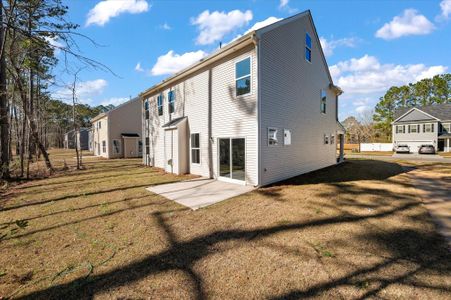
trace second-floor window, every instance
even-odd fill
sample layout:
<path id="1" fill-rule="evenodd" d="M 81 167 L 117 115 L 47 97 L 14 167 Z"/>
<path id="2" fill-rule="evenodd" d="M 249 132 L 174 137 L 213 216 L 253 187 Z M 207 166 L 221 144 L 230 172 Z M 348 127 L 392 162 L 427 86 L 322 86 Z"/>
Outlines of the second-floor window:
<path id="1" fill-rule="evenodd" d="M 433 133 L 434 131 L 434 124 L 430 124 L 431 123 L 427 124 L 423 124 L 423 132 L 426 133 Z"/>
<path id="2" fill-rule="evenodd" d="M 309 62 L 311 62 L 312 56 L 312 45 L 311 38 L 309 34 L 310 33 L 306 33 L 305 40 L 305 59 Z"/>
<path id="3" fill-rule="evenodd" d="M 443 123 L 442 126 L 442 132 L 447 133 L 451 133 L 451 123 Z"/>
<path id="4" fill-rule="evenodd" d="M 101 129 L 101 121 L 99 121 L 98 124 L 98 129 Z"/>
<path id="5" fill-rule="evenodd" d="M 420 130 L 420 125 L 418 124 L 410 124 L 412 125 L 408 125 L 408 132 L 411 133 L 418 133 Z"/>
<path id="6" fill-rule="evenodd" d="M 235 70 L 236 92 L 236 96 L 240 96 L 248 94 L 251 92 L 251 58 L 249 57 L 240 61 L 235 64 Z"/>
<path id="7" fill-rule="evenodd" d="M 169 113 L 173 113 L 175 109 L 175 92 L 173 91 L 169 91 L 168 94 L 168 101 Z"/>
<path id="8" fill-rule="evenodd" d="M 161 116 L 163 115 L 163 97 L 161 93 L 159 96 L 158 94 L 157 101 L 158 115 Z"/>
<path id="9" fill-rule="evenodd" d="M 326 112 L 326 105 L 327 95 L 326 91 L 322 89 L 321 92 L 321 100 L 320 105 L 321 113 L 325 114 Z"/>
<path id="10" fill-rule="evenodd" d="M 149 110 L 149 100 L 145 100 L 144 106 L 145 114 L 145 119 L 148 120 L 150 116 L 148 115 L 150 115 Z"/>
<path id="11" fill-rule="evenodd" d="M 405 129 L 404 125 L 396 125 L 396 133 L 405 133 Z"/>

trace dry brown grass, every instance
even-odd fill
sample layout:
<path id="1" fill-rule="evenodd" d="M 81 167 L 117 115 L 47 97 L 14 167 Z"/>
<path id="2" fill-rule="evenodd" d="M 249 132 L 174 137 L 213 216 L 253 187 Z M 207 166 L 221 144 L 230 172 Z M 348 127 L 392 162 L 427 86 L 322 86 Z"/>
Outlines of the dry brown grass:
<path id="1" fill-rule="evenodd" d="M 424 168 L 449 174 L 451 165 L 428 164 L 406 167 L 392 162 L 360 160 L 350 161 L 338 166 L 302 176 L 194 212 L 144 190 L 145 186 L 186 178 L 166 174 L 156 169 L 140 167 L 138 160 L 92 160 L 86 163 L 88 169 L 16 186 L 2 197 L 0 215 L 0 271 L 0 296 L 6 296 L 47 299 L 80 298 L 291 298 L 313 297 L 324 298 L 363 298 L 367 297 L 432 299 L 447 298 L 450 292 L 451 256 L 443 239 L 437 234 L 428 214 L 419 202 L 415 188 L 411 186 L 405 171 Z"/>

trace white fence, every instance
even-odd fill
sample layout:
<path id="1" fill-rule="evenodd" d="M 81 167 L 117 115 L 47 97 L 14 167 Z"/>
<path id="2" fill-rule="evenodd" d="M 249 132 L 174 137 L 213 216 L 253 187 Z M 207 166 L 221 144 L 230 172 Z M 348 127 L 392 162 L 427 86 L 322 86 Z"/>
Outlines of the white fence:
<path id="1" fill-rule="evenodd" d="M 370 151 L 392 151 L 393 149 L 393 144 L 391 143 L 361 143 L 360 146 L 360 150 L 361 152 Z"/>

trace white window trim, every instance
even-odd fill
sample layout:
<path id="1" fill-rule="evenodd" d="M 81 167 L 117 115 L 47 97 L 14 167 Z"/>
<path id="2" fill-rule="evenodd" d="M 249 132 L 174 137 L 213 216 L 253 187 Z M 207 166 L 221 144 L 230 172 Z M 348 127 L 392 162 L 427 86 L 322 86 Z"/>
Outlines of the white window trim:
<path id="1" fill-rule="evenodd" d="M 121 154 L 122 151 L 121 146 L 121 141 L 118 139 L 113 139 L 113 154 Z M 116 153 L 115 146 L 115 142 L 119 143 L 118 144 L 119 151 L 117 152 Z"/>
<path id="2" fill-rule="evenodd" d="M 194 132 L 190 134 L 190 162 L 193 166 L 194 165 L 200 166 L 201 164 L 202 159 L 201 158 L 201 137 L 200 133 L 196 132 Z M 196 163 L 192 162 L 192 150 L 196 150 L 197 148 L 199 151 L 199 163 Z M 192 135 L 194 134 L 198 134 L 199 136 L 199 147 L 193 147 L 192 144 Z"/>
<path id="3" fill-rule="evenodd" d="M 327 90 L 325 89 L 321 89 L 320 92 L 320 110 L 321 114 L 326 115 L 327 113 Z M 324 103 L 325 103 L 325 110 L 323 113 L 322 108 L 323 101 L 322 92 L 324 91 L 326 95 Z"/>
<path id="4" fill-rule="evenodd" d="M 311 43 L 313 43 L 312 38 L 309 32 L 305 31 L 306 35 L 304 37 L 304 42 L 305 46 L 304 51 L 304 57 L 305 61 L 306 61 L 311 64 L 312 64 L 312 53 L 313 55 L 312 47 L 308 47 L 306 41 L 306 36 L 307 34 L 310 38 Z M 305 48 L 309 49 L 310 51 L 310 62 L 306 57 Z"/>
<path id="5" fill-rule="evenodd" d="M 157 113 L 158 117 L 160 117 L 164 116 L 164 98 L 162 93 L 161 92 L 158 96 L 157 94 Z M 159 114 L 160 106 L 163 110 L 163 113 L 161 115 Z M 161 105 L 160 105 L 158 100 L 160 97 L 161 95 Z"/>
<path id="6" fill-rule="evenodd" d="M 410 133 L 419 133 L 418 128 L 418 124 L 409 124 L 408 131 Z M 412 132 L 411 128 L 415 128 L 415 132 Z"/>
<path id="7" fill-rule="evenodd" d="M 423 132 L 426 133 L 434 133 L 433 130 L 433 125 L 434 127 L 433 123 L 426 123 L 424 124 L 423 125 Z M 426 131 L 426 130 L 429 125 L 429 131 Z"/>
<path id="8" fill-rule="evenodd" d="M 267 130 L 267 145 L 270 147 L 275 147 L 279 146 L 278 131 L 279 131 L 278 128 L 274 127 L 268 127 Z M 276 144 L 270 144 L 270 138 L 269 134 L 270 130 L 275 130 Z"/>
<path id="9" fill-rule="evenodd" d="M 234 67 L 235 75 L 234 73 L 235 83 L 235 98 L 243 97 L 248 96 L 253 94 L 253 82 L 252 84 L 253 78 L 253 70 L 252 66 L 253 60 L 251 55 L 248 55 L 248 56 L 235 60 Z M 250 71 L 249 75 L 242 76 L 237 78 L 236 75 L 236 67 L 238 63 L 247 59 L 249 58 L 250 60 Z M 250 89 L 249 93 L 244 94 L 240 95 L 237 95 L 236 82 L 241 79 L 246 78 L 246 77 L 250 77 Z"/>

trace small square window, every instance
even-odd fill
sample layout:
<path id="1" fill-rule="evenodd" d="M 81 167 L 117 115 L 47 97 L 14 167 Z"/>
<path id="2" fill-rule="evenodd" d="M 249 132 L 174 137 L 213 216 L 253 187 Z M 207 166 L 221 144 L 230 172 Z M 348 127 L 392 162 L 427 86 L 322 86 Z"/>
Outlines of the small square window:
<path id="1" fill-rule="evenodd" d="M 268 145 L 270 146 L 274 146 L 278 145 L 278 139 L 277 135 L 278 131 L 277 128 L 268 128 Z"/>

